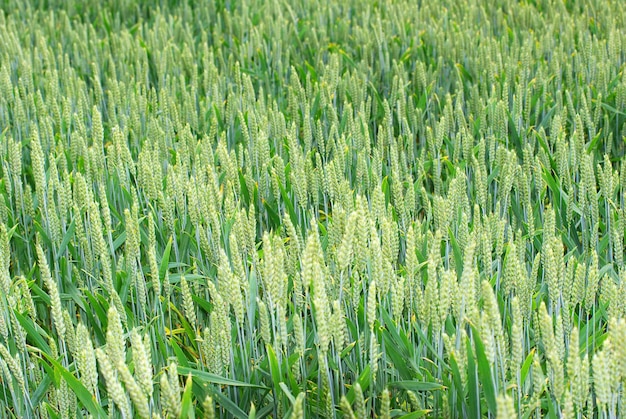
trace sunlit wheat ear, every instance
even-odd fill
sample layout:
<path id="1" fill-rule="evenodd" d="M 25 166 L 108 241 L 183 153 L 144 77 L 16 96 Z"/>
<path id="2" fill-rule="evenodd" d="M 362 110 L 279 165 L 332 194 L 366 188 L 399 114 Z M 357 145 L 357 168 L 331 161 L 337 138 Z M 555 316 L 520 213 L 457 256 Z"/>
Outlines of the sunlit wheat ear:
<path id="1" fill-rule="evenodd" d="M 388 389 L 384 389 L 382 392 L 381 398 L 380 417 L 383 419 L 390 419 L 391 417 L 390 406 L 390 393 Z"/>
<path id="2" fill-rule="evenodd" d="M 34 180 L 35 178 L 35 188 L 37 196 L 40 200 L 44 200 L 45 198 L 44 192 L 46 187 L 45 164 L 45 159 L 41 144 L 38 130 L 34 126 L 31 131 L 30 141 L 31 142 L 32 165 Z"/>
<path id="3" fill-rule="evenodd" d="M 606 410 L 611 397 L 611 365 L 610 354 L 603 350 L 594 354 L 592 363 L 593 379 L 593 387 L 596 401 L 601 411 Z"/>
<path id="4" fill-rule="evenodd" d="M 56 396 L 58 408 L 59 412 L 62 417 L 69 417 L 69 412 L 72 405 L 75 405 L 75 395 L 70 393 L 68 386 L 67 381 L 63 379 L 61 379 L 59 387 L 56 391 Z"/>
<path id="5" fill-rule="evenodd" d="M 63 317 L 66 330 L 64 337 L 65 342 L 69 351 L 73 356 L 77 354 L 78 348 L 76 338 L 75 330 L 72 318 L 67 309 L 63 309 Z"/>
<path id="6" fill-rule="evenodd" d="M 94 352 L 93 345 L 88 331 L 84 324 L 81 321 L 77 326 L 76 330 L 77 352 L 76 360 L 78 369 L 80 373 L 80 377 L 85 386 L 91 393 L 95 395 L 97 391 L 98 376 L 96 366 L 96 358 Z"/>
<path id="7" fill-rule="evenodd" d="M 163 399 L 163 405 L 165 412 L 175 417 L 179 417 L 181 408 L 180 403 L 181 403 L 180 396 L 180 386 L 178 381 L 177 366 L 173 362 L 163 373 L 160 380 L 161 388 L 161 396 Z"/>
<path id="8" fill-rule="evenodd" d="M 361 387 L 359 383 L 354 384 L 355 394 L 355 404 L 354 409 L 356 417 L 366 417 L 366 405 L 364 395 Z"/>
<path id="9" fill-rule="evenodd" d="M 502 419 L 514 417 L 516 416 L 516 410 L 514 406 L 514 401 L 512 397 L 506 394 L 504 395 L 499 395 L 497 399 L 497 418 Z"/>
<path id="10" fill-rule="evenodd" d="M 215 407 L 213 399 L 211 396 L 207 396 L 204 401 L 203 403 L 204 415 L 204 419 L 214 419 L 215 417 Z"/>
<path id="11" fill-rule="evenodd" d="M 107 355 L 101 348 L 97 348 L 95 352 L 97 358 L 100 366 L 100 370 L 105 380 L 107 391 L 110 396 L 125 417 L 128 417 L 131 413 L 131 406 L 125 391 L 120 382 L 117 376 L 117 373 L 114 367 L 110 361 Z"/>
<path id="12" fill-rule="evenodd" d="M 273 2 L 164 2 L 157 11 L 137 0 L 89 2 L 78 11 L 56 1 L 29 8 L 14 0 L 5 0 L 0 7 L 0 326 L 0 412 L 13 417 L 273 417 L 517 417 L 610 418 L 624 416 L 625 355 L 626 275 L 624 256 L 626 93 L 624 14 L 619 0 L 594 1 L 593 19 L 570 3 L 498 1 L 505 12 L 486 13 L 476 1 L 456 2 L 453 9 L 436 0 L 417 8 L 405 0 L 377 4 L 300 1 L 283 8 Z M 184 390 L 178 372 L 193 377 L 188 391 Z"/>
<path id="13" fill-rule="evenodd" d="M 262 300 L 258 299 L 257 304 L 259 308 L 259 312 L 260 332 L 263 339 L 267 344 L 271 344 L 271 332 L 269 316 L 268 310 L 266 304 Z"/>
<path id="14" fill-rule="evenodd" d="M 293 321 L 293 338 L 295 342 L 295 347 L 294 351 L 302 357 L 305 351 L 305 343 L 306 345 L 305 339 L 302 319 L 299 313 L 294 313 L 296 314 L 292 317 Z"/>
<path id="15" fill-rule="evenodd" d="M 345 418 L 350 419 L 356 419 L 355 413 L 354 412 L 349 402 L 345 396 L 344 394 L 340 402 L 340 407 L 343 414 Z"/>
<path id="16" fill-rule="evenodd" d="M 8 369 L 15 380 L 16 380 L 22 391 L 26 389 L 26 382 L 22 370 L 18 356 L 13 356 L 4 344 L 0 344 L 0 356 L 4 361 L 8 367 Z"/>
<path id="17" fill-rule="evenodd" d="M 150 409 L 146 395 L 142 390 L 140 386 L 130 372 L 128 368 L 125 364 L 121 364 L 117 366 L 117 368 L 120 377 L 126 389 L 135 408 L 135 413 L 140 417 L 144 419 L 150 419 Z"/>
<path id="18" fill-rule="evenodd" d="M 58 334 L 62 338 L 65 334 L 65 326 L 59 292 L 57 282 L 53 280 L 51 274 L 46 255 L 38 242 L 36 248 L 40 271 L 42 279 L 49 293 L 51 302 L 51 311 L 54 324 Z"/>
<path id="19" fill-rule="evenodd" d="M 9 331 L 7 319 L 5 318 L 5 314 L 1 314 L 3 315 L 0 315 L 0 335 L 6 340 L 8 340 L 9 335 Z M 6 313 L 6 307 L 7 303 L 3 302 L 2 302 L 0 306 L 1 309 L 2 307 L 2 311 Z"/>
<path id="20" fill-rule="evenodd" d="M 520 307 L 519 299 L 515 296 L 511 301 L 511 314 L 513 318 L 512 321 L 511 334 L 510 357 L 510 365 L 509 367 L 512 375 L 516 374 L 523 360 L 524 350 L 524 326 L 522 314 Z"/>
<path id="21" fill-rule="evenodd" d="M 368 291 L 367 306 L 367 318 L 370 331 L 373 330 L 375 319 L 376 321 L 376 306 L 377 302 L 376 297 L 377 293 L 376 292 L 376 281 L 371 281 L 369 285 Z"/>
<path id="22" fill-rule="evenodd" d="M 146 396 L 151 397 L 153 392 L 153 384 L 152 380 L 153 376 L 152 365 L 152 359 L 150 351 L 150 346 L 146 346 L 144 341 L 137 331 L 138 330 L 133 330 L 130 335 L 130 339 L 133 353 L 133 359 L 135 367 L 135 375 L 140 386 Z"/>
<path id="23" fill-rule="evenodd" d="M 192 294 L 190 288 L 186 279 L 184 275 L 180 279 L 181 291 L 184 311 L 187 318 L 192 327 L 195 328 L 197 323 L 196 317 Z"/>
<path id="24" fill-rule="evenodd" d="M 107 315 L 108 325 L 106 336 L 106 352 L 111 362 L 116 366 L 119 364 L 125 364 L 126 360 L 126 350 L 125 352 L 126 345 L 125 341 L 126 341 L 122 324 L 117 309 L 113 306 L 109 308 Z"/>
<path id="25" fill-rule="evenodd" d="M 297 396 L 293 405 L 291 418 L 292 417 L 295 419 L 305 418 L 306 417 L 305 408 L 305 393 L 301 392 Z"/>
<path id="26" fill-rule="evenodd" d="M 6 296 L 10 293 L 11 280 L 9 271 L 10 263 L 10 247 L 8 235 L 6 227 L 3 223 L 0 223 L 0 287 Z"/>
<path id="27" fill-rule="evenodd" d="M 156 230 L 154 217 L 151 213 L 148 219 L 148 247 L 147 252 L 152 284 L 152 288 L 154 292 L 156 300 L 158 301 L 161 295 L 162 286 L 160 279 L 160 269 L 157 261 L 156 248 Z"/>

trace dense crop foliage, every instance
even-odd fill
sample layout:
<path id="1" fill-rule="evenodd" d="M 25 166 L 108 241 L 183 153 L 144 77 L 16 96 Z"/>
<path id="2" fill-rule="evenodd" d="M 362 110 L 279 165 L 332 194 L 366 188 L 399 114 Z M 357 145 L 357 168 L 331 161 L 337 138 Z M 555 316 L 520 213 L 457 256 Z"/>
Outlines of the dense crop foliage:
<path id="1" fill-rule="evenodd" d="M 626 71 L 626 7 L 621 1 L 509 0 L 364 1 L 258 0 L 195 2 L 114 0 L 85 2 L 3 0 L 0 23 L 0 416 L 22 418 L 129 417 L 335 417 L 344 418 L 495 417 L 616 417 L 626 415 L 626 271 L 623 248 L 626 223 Z"/>

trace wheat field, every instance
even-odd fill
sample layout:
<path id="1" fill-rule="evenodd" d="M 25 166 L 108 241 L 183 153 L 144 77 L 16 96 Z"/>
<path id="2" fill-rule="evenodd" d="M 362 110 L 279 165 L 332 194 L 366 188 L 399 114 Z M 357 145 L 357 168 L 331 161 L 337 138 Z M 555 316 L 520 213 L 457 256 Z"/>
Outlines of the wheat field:
<path id="1" fill-rule="evenodd" d="M 217 0 L 213 1 L 169 0 L 0 0 L 0 418 L 437 418 L 626 418 L 626 272 L 624 244 L 626 224 L 626 3 L 616 0 Z"/>

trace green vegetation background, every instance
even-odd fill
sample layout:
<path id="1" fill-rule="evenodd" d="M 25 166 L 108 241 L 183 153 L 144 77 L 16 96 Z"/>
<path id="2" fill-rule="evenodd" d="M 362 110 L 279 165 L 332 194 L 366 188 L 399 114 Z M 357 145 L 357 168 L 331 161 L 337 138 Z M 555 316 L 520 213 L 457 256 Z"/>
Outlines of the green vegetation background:
<path id="1" fill-rule="evenodd" d="M 626 6 L 620 1 L 403 1 L 102 1 L 2 1 L 0 8 L 0 417 L 275 417 L 453 417 L 622 417 L 626 374 L 626 270 L 624 263 L 626 167 L 623 163 L 626 113 Z"/>

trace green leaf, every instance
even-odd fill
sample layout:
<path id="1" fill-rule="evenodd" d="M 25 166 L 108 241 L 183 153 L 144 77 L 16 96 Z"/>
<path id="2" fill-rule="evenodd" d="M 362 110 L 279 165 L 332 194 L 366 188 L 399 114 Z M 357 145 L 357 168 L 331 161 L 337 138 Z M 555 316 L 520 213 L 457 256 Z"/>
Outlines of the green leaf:
<path id="1" fill-rule="evenodd" d="M 242 198 L 244 202 L 246 209 L 249 205 L 250 201 L 250 196 L 245 179 L 244 175 L 241 169 L 240 169 L 238 173 L 239 177 L 239 182 L 241 193 Z"/>
<path id="2" fill-rule="evenodd" d="M 27 336 L 32 340 L 36 347 L 49 354 L 51 351 L 47 341 L 49 337 L 47 333 L 37 324 L 33 322 L 30 318 L 22 315 L 16 310 L 13 311 L 18 321 L 27 333 Z"/>
<path id="3" fill-rule="evenodd" d="M 96 399 L 75 376 L 67 370 L 51 356 L 43 352 L 43 356 L 50 362 L 57 372 L 59 372 L 63 378 L 67 383 L 69 387 L 89 413 L 94 417 L 103 419 L 108 417 L 104 410 L 101 407 Z"/>
<path id="4" fill-rule="evenodd" d="M 206 383 L 226 386 L 245 387 L 269 390 L 269 388 L 264 386 L 234 380 L 203 371 L 194 368 L 182 366 L 178 366 L 178 373 L 181 375 L 187 375 L 191 374 L 193 378 L 197 380 L 201 383 Z"/>
<path id="5" fill-rule="evenodd" d="M 286 208 L 291 220 L 294 225 L 294 226 L 298 224 L 298 221 L 297 216 L 295 212 L 293 204 L 289 196 L 282 183 L 279 182 L 279 186 L 282 198 Z"/>
<path id="6" fill-rule="evenodd" d="M 397 326 L 384 308 L 380 308 L 385 326 L 381 333 L 386 344 L 386 354 L 390 359 L 402 379 L 409 380 L 416 378 L 416 372 L 418 368 L 413 359 L 412 349 L 412 344 L 400 336 L 401 330 L 399 331 Z"/>
<path id="7" fill-rule="evenodd" d="M 181 403 L 181 418 L 186 418 L 195 419 L 195 410 L 193 405 L 192 392 L 192 384 L 193 382 L 191 374 L 188 374 L 185 387 L 182 398 Z"/>
<path id="8" fill-rule="evenodd" d="M 40 383 L 35 391 L 31 396 L 31 400 L 30 401 L 33 406 L 39 406 L 39 405 L 47 394 L 50 386 L 53 382 L 52 376 L 48 375 L 44 375 Z"/>
<path id="9" fill-rule="evenodd" d="M 399 419 L 417 419 L 423 417 L 433 411 L 431 410 L 418 410 L 404 415 L 396 417 Z"/>
<path id="10" fill-rule="evenodd" d="M 293 406 L 296 402 L 296 400 L 295 398 L 287 386 L 284 382 L 280 382 L 279 385 Z"/>
<path id="11" fill-rule="evenodd" d="M 266 349 L 268 358 L 270 373 L 273 382 L 273 386 L 272 391 L 274 395 L 276 404 L 281 404 L 281 399 L 279 396 L 280 388 L 281 380 L 282 382 L 281 375 L 280 366 L 278 360 L 272 347 L 270 344 L 266 344 Z"/>
<path id="12" fill-rule="evenodd" d="M 449 233 L 448 236 L 450 238 L 450 242 L 452 246 L 454 256 L 456 272 L 458 277 L 460 277 L 463 271 L 463 255 L 457 240 L 451 229 L 452 228 L 448 228 Z"/>
<path id="13" fill-rule="evenodd" d="M 497 409 L 496 396 L 493 379 L 492 377 L 491 366 L 486 356 L 484 345 L 481 340 L 477 329 L 473 326 L 472 327 L 473 335 L 477 361 L 478 372 L 481 382 L 488 407 L 491 413 L 495 414 Z"/>
<path id="14" fill-rule="evenodd" d="M 56 408 L 53 408 L 49 403 L 45 402 L 43 405 L 46 409 L 46 411 L 50 419 L 59 419 L 60 417 L 61 416 L 57 413 Z"/>
<path id="15" fill-rule="evenodd" d="M 478 418 L 482 417 L 480 409 L 480 401 L 479 386 L 474 355 L 471 347 L 471 343 L 468 338 L 466 341 L 466 345 L 468 370 L 467 375 L 468 380 L 467 384 L 469 403 L 469 417 Z"/>
<path id="16" fill-rule="evenodd" d="M 70 241 L 74 235 L 75 227 L 76 220 L 72 220 L 71 224 L 69 225 L 60 245 L 59 244 L 59 248 L 57 256 L 57 260 L 64 254 L 67 247 Z"/>
<path id="17" fill-rule="evenodd" d="M 44 252 L 46 248 L 52 248 L 52 242 L 48 235 L 47 236 L 47 232 L 45 228 L 41 226 L 39 222 L 35 220 L 33 223 L 33 225 L 39 236 L 40 243 L 43 245 L 44 250 Z"/>
<path id="18" fill-rule="evenodd" d="M 454 390 L 462 394 L 463 389 L 462 380 L 459 368 L 454 356 L 450 356 L 449 363 L 452 374 L 452 378 L 454 383 Z M 460 412 L 463 408 L 463 404 L 467 402 L 464 398 L 457 395 L 456 400 L 457 398 L 457 405 Z"/>
<path id="19" fill-rule="evenodd" d="M 218 403 L 227 411 L 237 419 L 248 419 L 248 415 L 242 410 L 233 402 L 229 398 L 218 392 L 213 393 L 213 397 L 216 401 Z"/>
<path id="20" fill-rule="evenodd" d="M 604 108 L 609 111 L 619 115 L 626 116 L 626 113 L 617 109 L 614 107 L 606 103 L 602 102 L 601 105 Z"/>
<path id="21" fill-rule="evenodd" d="M 369 388 L 371 375 L 369 363 L 363 370 L 357 381 L 360 385 L 363 392 L 365 392 Z M 355 393 L 354 388 L 351 388 L 346 396 L 346 397 L 351 404 L 354 402 L 355 397 Z"/>
<path id="22" fill-rule="evenodd" d="M 175 338 L 171 338 L 170 337 L 169 342 L 173 350 L 176 355 L 177 360 L 181 367 L 188 367 L 189 363 L 189 361 L 183 350 L 182 350 L 178 344 L 175 340 Z M 183 375 L 184 374 L 179 372 L 179 374 Z"/>
<path id="23" fill-rule="evenodd" d="M 124 231 L 119 234 L 119 235 L 115 240 L 113 243 L 113 247 L 114 251 L 117 251 L 121 245 L 125 242 L 126 238 L 126 231 Z"/>
<path id="24" fill-rule="evenodd" d="M 264 208 L 265 208 L 270 219 L 274 227 L 277 227 L 281 225 L 280 218 L 277 213 L 276 209 L 272 208 L 272 207 L 268 201 L 264 199 L 263 202 Z"/>
<path id="25" fill-rule="evenodd" d="M 446 387 L 438 383 L 433 382 L 415 381 L 397 381 L 389 383 L 390 386 L 412 391 L 429 391 L 442 390 Z"/>
<path id="26" fill-rule="evenodd" d="M 594 137 L 589 143 L 587 147 L 587 153 L 591 153 L 598 150 L 599 146 L 599 145 L 603 145 L 603 142 L 601 141 L 602 135 L 602 128 L 600 128 L 600 129 Z M 622 115 L 624 115 L 623 112 Z"/>
<path id="27" fill-rule="evenodd" d="M 536 348 L 533 348 L 527 356 L 522 366 L 520 373 L 520 380 L 522 385 L 524 384 L 528 375 L 528 373 L 532 364 Z"/>
<path id="28" fill-rule="evenodd" d="M 34 283 L 30 285 L 31 290 L 37 298 L 48 306 L 50 306 L 50 300 L 51 302 L 49 295 L 44 291 L 35 283 Z"/>

